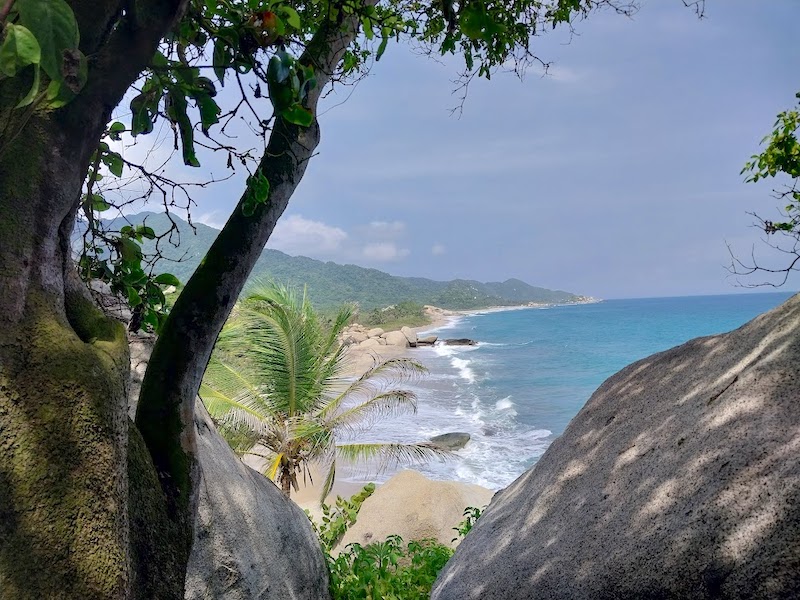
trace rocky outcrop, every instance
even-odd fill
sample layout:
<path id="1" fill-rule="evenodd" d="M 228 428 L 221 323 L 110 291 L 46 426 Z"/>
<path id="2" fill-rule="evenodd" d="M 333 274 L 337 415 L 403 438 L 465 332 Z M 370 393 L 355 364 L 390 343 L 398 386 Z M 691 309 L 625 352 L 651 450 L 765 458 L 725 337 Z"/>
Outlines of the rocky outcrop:
<path id="1" fill-rule="evenodd" d="M 417 339 L 417 346 L 430 346 L 434 345 L 437 341 L 438 337 L 434 335 L 429 335 L 431 336 L 419 337 Z"/>
<path id="2" fill-rule="evenodd" d="M 403 326 L 400 331 L 406 338 L 408 342 L 409 347 L 417 347 L 417 335 L 415 331 L 409 327 Z"/>
<path id="3" fill-rule="evenodd" d="M 430 438 L 430 442 L 436 447 L 452 451 L 462 449 L 470 441 L 471 437 L 469 433 L 461 432 L 452 432 L 435 436 Z"/>
<path id="4" fill-rule="evenodd" d="M 458 338 L 454 339 L 446 339 L 441 342 L 445 345 L 454 346 L 466 346 L 464 345 L 472 346 L 477 345 L 477 342 L 474 340 L 466 338 Z"/>
<path id="5" fill-rule="evenodd" d="M 464 519 L 464 509 L 470 506 L 480 508 L 488 504 L 492 496 L 492 491 L 476 485 L 447 481 L 434 481 L 413 470 L 405 470 L 395 475 L 377 489 L 362 505 L 356 522 L 347 532 L 337 548 L 344 548 L 348 544 L 356 542 L 362 545 L 383 541 L 390 535 L 398 534 L 407 542 L 411 540 L 436 539 L 442 543 L 453 547 L 456 534 L 453 528 Z"/>
<path id="6" fill-rule="evenodd" d="M 195 538 L 187 570 L 186 599 L 224 598 L 234 600 L 262 599 L 313 600 L 329 598 L 327 571 L 319 543 L 304 512 L 281 493 L 271 481 L 243 464 L 216 430 L 202 403 L 198 401 L 196 408 L 196 422 L 198 441 L 198 456 L 202 471 L 199 502 L 195 526 Z"/>
<path id="7" fill-rule="evenodd" d="M 535 466 L 497 496 L 439 576 L 431 600 L 671 598 L 799 598 L 800 587 L 800 295 L 730 334 L 698 339 L 630 365 L 604 383 Z"/>
<path id="8" fill-rule="evenodd" d="M 373 328 L 367 331 L 367 336 L 371 338 L 374 338 L 379 337 L 385 333 L 385 331 L 381 328 Z"/>

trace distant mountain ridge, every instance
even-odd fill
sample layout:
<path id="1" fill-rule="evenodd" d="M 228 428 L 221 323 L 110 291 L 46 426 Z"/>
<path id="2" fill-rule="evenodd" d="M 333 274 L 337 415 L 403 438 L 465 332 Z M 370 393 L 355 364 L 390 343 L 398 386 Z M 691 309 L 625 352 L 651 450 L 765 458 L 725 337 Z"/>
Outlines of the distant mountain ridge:
<path id="1" fill-rule="evenodd" d="M 392 305 L 407 300 L 454 310 L 475 309 L 493 306 L 512 306 L 533 303 L 573 303 L 585 301 L 585 297 L 567 292 L 532 286 L 518 279 L 487 283 L 458 279 L 444 282 L 423 278 L 394 276 L 376 269 L 320 261 L 302 256 L 293 257 L 274 249 L 265 249 L 255 266 L 250 279 L 271 279 L 292 286 L 307 286 L 312 301 L 318 308 L 327 308 L 355 301 L 365 310 Z M 187 281 L 211 245 L 219 230 L 200 223 L 194 223 L 195 230 L 185 221 L 172 215 L 180 231 L 180 240 L 178 248 L 162 242 L 162 253 L 168 260 L 161 260 L 156 271 L 173 273 L 183 282 Z M 163 213 L 144 212 L 126 217 L 131 224 L 147 223 L 158 234 L 166 232 L 171 224 Z M 143 244 L 145 252 L 152 252 L 154 248 L 152 241 Z M 113 221 L 109 224 L 116 229 L 124 224 L 122 219 Z"/>

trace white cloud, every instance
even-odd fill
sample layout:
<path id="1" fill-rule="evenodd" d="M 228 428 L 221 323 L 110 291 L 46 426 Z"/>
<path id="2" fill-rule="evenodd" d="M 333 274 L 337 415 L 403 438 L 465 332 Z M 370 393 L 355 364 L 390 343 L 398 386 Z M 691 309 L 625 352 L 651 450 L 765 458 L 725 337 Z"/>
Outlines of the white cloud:
<path id="1" fill-rule="evenodd" d="M 374 221 L 369 223 L 366 229 L 366 234 L 374 238 L 385 239 L 395 239 L 403 235 L 406 228 L 405 223 L 401 221 L 393 221 L 389 222 L 385 221 Z"/>
<path id="2" fill-rule="evenodd" d="M 270 239 L 269 247 L 280 250 L 292 255 L 300 254 L 311 255 L 329 254 L 337 252 L 348 238 L 348 234 L 340 228 L 331 226 L 321 222 L 303 218 L 299 215 L 292 215 L 279 221 Z"/>
<path id="3" fill-rule="evenodd" d="M 431 254 L 435 256 L 439 256 L 445 254 L 446 250 L 445 246 L 441 244 L 435 244 L 431 249 Z"/>
<path id="4" fill-rule="evenodd" d="M 363 247 L 362 253 L 363 257 L 368 260 L 378 262 L 389 262 L 398 260 L 409 255 L 410 251 L 404 248 L 398 248 L 396 244 L 392 242 L 370 243 Z"/>

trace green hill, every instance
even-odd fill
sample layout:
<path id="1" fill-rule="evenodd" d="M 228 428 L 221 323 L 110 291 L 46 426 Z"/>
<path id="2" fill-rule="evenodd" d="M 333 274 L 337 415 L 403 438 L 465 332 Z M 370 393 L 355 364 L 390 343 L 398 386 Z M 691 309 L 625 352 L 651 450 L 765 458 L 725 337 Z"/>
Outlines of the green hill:
<path id="1" fill-rule="evenodd" d="M 486 283 L 460 279 L 447 282 L 418 278 L 394 276 L 376 269 L 326 262 L 300 256 L 294 257 L 273 249 L 265 249 L 255 267 L 251 278 L 273 279 L 288 285 L 307 286 L 315 305 L 322 309 L 340 305 L 346 302 L 356 302 L 365 310 L 392 305 L 407 300 L 454 310 L 483 308 L 490 306 L 510 306 L 531 303 L 569 303 L 581 301 L 581 297 L 571 293 L 535 287 L 517 279 Z M 218 230 L 203 224 L 194 224 L 194 229 L 186 222 L 173 216 L 179 228 L 179 234 L 173 234 L 172 244 L 161 241 L 162 254 L 167 258 L 159 262 L 157 271 L 174 273 L 182 282 L 186 282 L 216 237 Z M 126 217 L 131 224 L 140 224 L 144 222 L 159 234 L 169 230 L 169 222 L 165 214 L 144 212 Z M 152 241 L 144 244 L 145 253 L 154 249 Z M 108 224 L 113 228 L 125 224 L 120 220 Z"/>

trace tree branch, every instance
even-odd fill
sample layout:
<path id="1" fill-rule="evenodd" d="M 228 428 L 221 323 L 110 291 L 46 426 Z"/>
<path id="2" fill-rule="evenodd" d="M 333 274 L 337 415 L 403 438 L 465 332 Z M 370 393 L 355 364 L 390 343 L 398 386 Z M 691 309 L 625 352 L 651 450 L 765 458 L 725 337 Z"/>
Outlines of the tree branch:
<path id="1" fill-rule="evenodd" d="M 151 453 L 165 491 L 178 510 L 191 509 L 193 484 L 196 474 L 193 418 L 195 397 L 216 339 L 274 228 L 301 179 L 319 141 L 319 127 L 316 119 L 309 128 L 300 128 L 278 118 L 258 168 L 270 183 L 270 198 L 251 215 L 246 217 L 242 209 L 246 193 L 178 299 L 157 341 L 142 386 L 136 417 L 136 423 Z M 330 20 L 320 27 L 300 59 L 303 64 L 314 66 L 318 85 L 309 95 L 306 106 L 315 113 L 321 91 L 328 83 L 349 44 L 356 38 L 359 22 L 357 16 L 351 16 L 339 24 Z"/>

